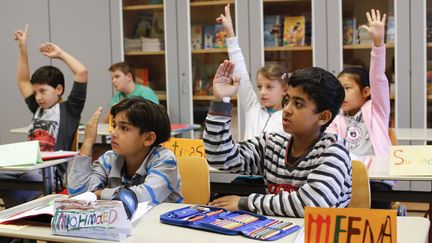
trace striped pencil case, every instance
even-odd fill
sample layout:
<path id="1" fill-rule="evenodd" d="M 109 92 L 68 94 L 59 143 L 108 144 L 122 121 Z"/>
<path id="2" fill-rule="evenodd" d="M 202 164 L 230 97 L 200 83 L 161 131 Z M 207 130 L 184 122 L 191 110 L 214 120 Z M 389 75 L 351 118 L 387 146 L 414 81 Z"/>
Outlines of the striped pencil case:
<path id="1" fill-rule="evenodd" d="M 221 208 L 195 205 L 197 206 L 190 206 L 170 211 L 160 215 L 160 221 L 163 223 L 214 232 L 230 235 L 236 235 L 241 234 L 247 237 L 260 240 L 265 240 L 270 241 L 279 239 L 300 229 L 300 226 L 290 222 L 268 218 L 264 216 L 245 211 L 233 211 L 231 212 Z"/>

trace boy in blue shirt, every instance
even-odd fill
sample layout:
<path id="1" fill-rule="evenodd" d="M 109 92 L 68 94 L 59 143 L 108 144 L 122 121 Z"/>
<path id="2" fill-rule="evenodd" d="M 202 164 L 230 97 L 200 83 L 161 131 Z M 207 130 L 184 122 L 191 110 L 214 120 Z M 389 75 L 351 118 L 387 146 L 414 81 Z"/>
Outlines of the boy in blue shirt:
<path id="1" fill-rule="evenodd" d="M 99 199 L 112 199 L 117 189 L 122 186 L 127 186 L 135 193 L 139 202 L 149 201 L 154 205 L 164 202 L 182 202 L 183 198 L 181 192 L 180 177 L 175 156 L 170 150 L 159 145 L 168 140 L 171 132 L 169 117 L 164 107 L 138 96 L 124 99 L 112 107 L 110 114 L 113 118 L 113 125 L 114 129 L 111 133 L 111 142 L 112 150 L 106 152 L 96 161 L 91 161 L 92 148 L 97 136 L 97 126 L 101 111 L 101 107 L 96 111 L 86 127 L 84 141 L 79 154 L 75 156 L 74 161 L 70 165 L 68 176 L 68 185 L 69 193 L 73 195 L 89 191 L 93 191 Z"/>

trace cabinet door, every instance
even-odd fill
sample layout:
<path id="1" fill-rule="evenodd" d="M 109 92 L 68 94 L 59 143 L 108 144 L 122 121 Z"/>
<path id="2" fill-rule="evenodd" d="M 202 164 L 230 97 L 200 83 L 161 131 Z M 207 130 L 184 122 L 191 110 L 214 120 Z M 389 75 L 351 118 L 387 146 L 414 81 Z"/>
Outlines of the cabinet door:
<path id="1" fill-rule="evenodd" d="M 208 112 L 210 101 L 213 100 L 212 81 L 215 73 L 219 65 L 223 60 L 228 59 L 226 44 L 226 33 L 221 25 L 216 23 L 216 18 L 223 14 L 225 5 L 231 3 L 231 14 L 235 23 L 235 10 L 234 1 L 205 1 L 191 0 L 190 5 L 191 47 L 192 73 L 190 82 L 192 83 L 193 111 L 193 120 L 195 124 L 204 124 L 205 118 Z M 233 138 L 237 139 L 238 130 L 237 121 L 237 111 L 236 107 L 237 101 L 237 97 L 232 97 L 232 103 L 234 104 L 233 117 L 231 123 Z"/>
<path id="2" fill-rule="evenodd" d="M 167 88 L 165 44 L 165 31 L 164 0 L 123 0 L 123 14 L 124 60 L 130 64 L 135 70 L 136 78 L 136 82 L 140 83 L 153 89 L 158 96 L 159 100 L 162 105 L 167 105 Z"/>
<path id="3" fill-rule="evenodd" d="M 371 50 L 373 43 L 367 31 L 360 27 L 360 26 L 368 23 L 366 12 L 372 9 L 380 10 L 381 15 L 385 13 L 387 14 L 385 41 L 386 45 L 386 75 L 389 82 L 391 105 L 390 126 L 395 127 L 395 97 L 396 99 L 395 85 L 396 81 L 395 76 L 395 34 L 396 30 L 395 25 L 395 21 L 394 2 L 391 0 L 370 0 L 366 1 L 344 0 L 342 2 L 342 32 L 343 54 L 343 69 L 350 67 L 361 67 L 369 71 L 370 67 L 371 54 Z"/>

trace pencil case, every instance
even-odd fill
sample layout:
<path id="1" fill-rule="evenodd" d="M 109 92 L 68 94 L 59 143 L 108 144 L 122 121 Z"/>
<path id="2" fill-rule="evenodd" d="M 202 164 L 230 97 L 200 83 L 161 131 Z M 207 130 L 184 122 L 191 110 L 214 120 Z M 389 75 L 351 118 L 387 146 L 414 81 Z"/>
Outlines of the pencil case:
<path id="1" fill-rule="evenodd" d="M 242 235 L 249 238 L 269 241 L 276 240 L 288 235 L 300 229 L 300 226 L 284 220 L 270 219 L 264 216 L 241 210 L 235 211 L 228 211 L 222 208 L 196 205 L 173 210 L 160 215 L 160 221 L 163 223 L 179 226 L 202 230 L 214 232 L 229 235 Z"/>

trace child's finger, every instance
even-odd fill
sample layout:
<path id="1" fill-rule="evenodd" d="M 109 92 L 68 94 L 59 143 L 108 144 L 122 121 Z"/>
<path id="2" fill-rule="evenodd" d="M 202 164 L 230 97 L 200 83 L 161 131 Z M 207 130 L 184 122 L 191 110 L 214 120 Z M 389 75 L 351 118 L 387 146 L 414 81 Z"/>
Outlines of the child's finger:
<path id="1" fill-rule="evenodd" d="M 385 14 L 383 14 L 383 17 L 381 22 L 384 23 L 386 22 L 386 19 L 387 15 Z"/>
<path id="2" fill-rule="evenodd" d="M 360 27 L 369 32 L 370 30 L 370 28 L 366 25 L 361 25 Z"/>
<path id="3" fill-rule="evenodd" d="M 24 29 L 24 33 L 27 34 L 28 30 L 28 24 L 26 24 Z"/>
<path id="4" fill-rule="evenodd" d="M 378 10 L 376 10 L 376 20 L 380 21 L 381 19 L 380 11 Z"/>
<path id="5" fill-rule="evenodd" d="M 366 12 L 366 16 L 370 25 L 371 21 L 372 22 L 371 16 L 369 12 Z"/>
<path id="6" fill-rule="evenodd" d="M 225 7 L 225 16 L 230 17 L 231 17 L 230 10 L 230 4 L 228 3 Z"/>
<path id="7" fill-rule="evenodd" d="M 375 21 L 376 21 L 377 17 L 376 19 L 376 14 L 374 9 L 372 9 L 371 12 L 372 20 Z"/>

